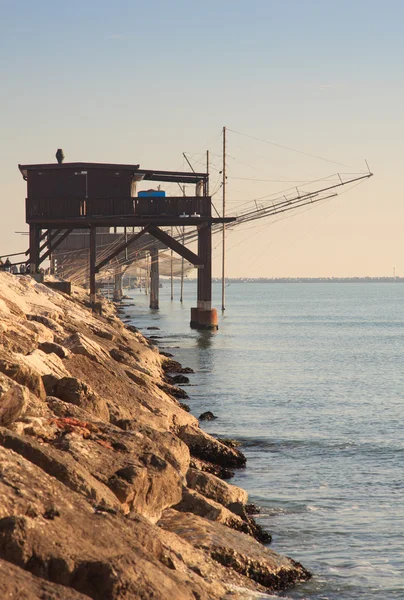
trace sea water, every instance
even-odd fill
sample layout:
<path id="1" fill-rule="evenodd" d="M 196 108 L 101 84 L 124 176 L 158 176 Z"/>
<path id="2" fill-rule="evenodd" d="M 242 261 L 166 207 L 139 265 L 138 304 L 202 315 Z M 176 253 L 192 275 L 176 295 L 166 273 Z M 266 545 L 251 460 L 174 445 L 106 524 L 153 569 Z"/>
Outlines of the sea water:
<path id="1" fill-rule="evenodd" d="M 247 468 L 237 471 L 231 482 L 246 489 L 252 502 L 262 507 L 257 521 L 273 535 L 272 549 L 298 560 L 313 573 L 313 580 L 286 591 L 290 599 L 341 600 L 347 599 L 380 600 L 404 599 L 404 435 L 404 285 L 399 283 L 323 283 L 301 284 L 233 283 L 226 287 L 226 311 L 219 315 L 219 331 L 215 333 L 194 331 L 189 328 L 190 307 L 195 305 L 196 287 L 194 283 L 184 284 L 184 304 L 179 304 L 179 285 L 175 284 L 174 301 L 170 301 L 170 285 L 166 282 L 160 292 L 160 311 L 150 311 L 145 291 L 130 291 L 136 305 L 125 310 L 145 335 L 157 335 L 155 342 L 183 364 L 196 370 L 187 389 L 192 413 L 197 416 L 210 409 L 218 418 L 201 424 L 212 435 L 236 438 L 247 458 Z M 221 285 L 214 284 L 214 306 L 221 307 Z M 146 330 L 156 325 L 160 331 Z"/>

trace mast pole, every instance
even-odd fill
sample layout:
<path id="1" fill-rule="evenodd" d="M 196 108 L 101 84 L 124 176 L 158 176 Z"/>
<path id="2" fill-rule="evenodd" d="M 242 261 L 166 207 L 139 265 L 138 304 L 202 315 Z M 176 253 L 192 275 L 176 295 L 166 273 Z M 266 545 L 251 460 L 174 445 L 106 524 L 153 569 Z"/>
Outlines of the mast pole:
<path id="1" fill-rule="evenodd" d="M 209 161 L 210 160 L 209 155 L 209 150 L 207 150 L 206 155 L 206 171 L 207 175 L 206 184 L 206 188 L 205 195 L 208 196 L 209 196 L 209 170 L 210 166 Z"/>
<path id="2" fill-rule="evenodd" d="M 184 259 L 185 258 L 181 257 L 181 275 L 180 296 L 180 303 L 183 303 L 183 299 L 184 279 Z M 186 227 L 182 226 L 182 244 L 185 245 L 185 228 Z M 185 184 L 182 188 L 183 195 L 184 197 L 186 196 L 185 189 Z"/>
<path id="3" fill-rule="evenodd" d="M 223 156 L 222 179 L 222 215 L 225 219 L 226 211 L 226 127 L 223 127 Z M 225 255 L 226 251 L 225 242 L 225 223 L 223 223 L 222 230 L 222 311 L 226 310 L 225 309 Z"/>
<path id="4" fill-rule="evenodd" d="M 174 296 L 173 283 L 173 251 L 171 248 L 170 259 L 170 268 L 171 288 L 171 301 L 172 301 Z M 171 226 L 171 237 L 173 237 L 173 226 Z"/>

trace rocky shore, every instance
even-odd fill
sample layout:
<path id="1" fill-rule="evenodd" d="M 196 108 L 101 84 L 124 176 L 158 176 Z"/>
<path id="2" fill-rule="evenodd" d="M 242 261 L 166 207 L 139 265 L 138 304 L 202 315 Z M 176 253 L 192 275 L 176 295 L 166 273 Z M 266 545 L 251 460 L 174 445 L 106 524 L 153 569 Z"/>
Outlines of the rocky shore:
<path id="1" fill-rule="evenodd" d="M 200 428 L 198 420 L 187 411 L 185 392 L 176 386 L 183 367 L 161 353 L 133 327 L 123 325 L 111 303 L 103 301 L 102 316 L 92 315 L 85 292 L 75 288 L 71 297 L 55 292 L 31 279 L 0 272 L 0 598 L 20 600 L 42 599 L 103 600 L 156 599 L 183 600 L 245 600 L 283 589 L 311 576 L 299 563 L 275 553 L 262 544 L 270 538 L 254 521 L 245 491 L 228 483 L 232 470 L 245 465 L 245 456 L 232 444 L 212 438 Z"/>

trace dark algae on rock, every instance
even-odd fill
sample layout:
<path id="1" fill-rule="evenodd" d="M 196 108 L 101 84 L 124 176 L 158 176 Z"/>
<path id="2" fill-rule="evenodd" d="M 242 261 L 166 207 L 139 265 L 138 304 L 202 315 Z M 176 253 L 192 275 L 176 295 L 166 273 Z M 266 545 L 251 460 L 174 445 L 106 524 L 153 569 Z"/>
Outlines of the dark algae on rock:
<path id="1" fill-rule="evenodd" d="M 171 381 L 184 382 L 191 370 L 162 354 L 133 327 L 122 324 L 112 303 L 102 299 L 102 315 L 92 315 L 85 292 L 74 288 L 70 299 L 37 283 L 29 277 L 18 277 L 0 272 L 0 316 L 1 320 L 0 383 L 0 598 L 18 600 L 85 600 L 168 600 L 246 600 L 252 593 L 280 590 L 310 577 L 307 571 L 299 564 L 266 548 L 262 543 L 270 540 L 254 520 L 246 491 L 223 481 L 231 478 L 233 469 L 245 466 L 245 456 L 230 440 L 218 440 L 204 432 L 196 419 L 179 400 L 187 395 Z"/>

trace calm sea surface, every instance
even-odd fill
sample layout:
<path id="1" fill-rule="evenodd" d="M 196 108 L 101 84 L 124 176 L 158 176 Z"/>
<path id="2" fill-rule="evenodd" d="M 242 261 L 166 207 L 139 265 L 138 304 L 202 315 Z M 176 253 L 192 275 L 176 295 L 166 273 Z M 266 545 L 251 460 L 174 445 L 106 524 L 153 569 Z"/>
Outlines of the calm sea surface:
<path id="1" fill-rule="evenodd" d="M 274 535 L 271 548 L 301 561 L 314 575 L 313 579 L 288 591 L 286 597 L 294 599 L 337 600 L 351 599 L 380 600 L 404 599 L 404 306 L 404 284 L 232 284 L 227 287 L 226 312 L 220 317 L 218 333 L 195 332 L 189 328 L 190 307 L 195 304 L 196 291 L 194 283 L 185 284 L 184 305 L 179 304 L 179 287 L 176 283 L 174 303 L 170 301 L 169 283 L 163 283 L 160 312 L 149 310 L 144 292 L 130 291 L 137 305 L 125 310 L 142 331 L 149 326 L 158 326 L 161 330 L 144 332 L 161 336 L 157 341 L 159 346 L 172 352 L 181 363 L 196 370 L 187 389 L 194 416 L 210 409 L 219 419 L 202 425 L 211 434 L 239 439 L 248 460 L 247 468 L 237 472 L 232 482 L 248 490 L 251 501 L 261 506 L 260 523 Z M 214 306 L 220 308 L 220 284 L 214 284 Z"/>

